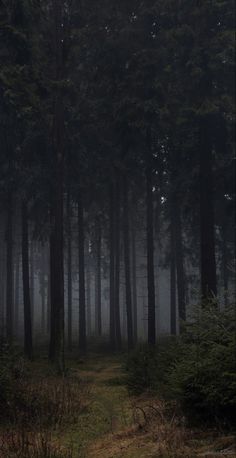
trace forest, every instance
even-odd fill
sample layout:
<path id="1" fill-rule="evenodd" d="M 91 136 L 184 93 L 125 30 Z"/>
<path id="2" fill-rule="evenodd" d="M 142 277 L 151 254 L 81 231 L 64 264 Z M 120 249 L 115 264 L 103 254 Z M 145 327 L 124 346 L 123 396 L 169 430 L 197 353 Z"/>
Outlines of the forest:
<path id="1" fill-rule="evenodd" d="M 236 379 L 235 238 L 235 6 L 233 0 L 0 0 L 0 458 L 163 458 L 236 456 L 235 440 Z"/>

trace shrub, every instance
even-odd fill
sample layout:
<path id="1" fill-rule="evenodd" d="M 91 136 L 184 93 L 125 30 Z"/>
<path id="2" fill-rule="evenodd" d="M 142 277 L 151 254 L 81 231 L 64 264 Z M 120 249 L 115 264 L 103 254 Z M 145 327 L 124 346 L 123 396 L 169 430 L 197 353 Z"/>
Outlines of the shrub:
<path id="1" fill-rule="evenodd" d="M 235 318 L 233 309 L 229 309 L 223 312 L 217 311 L 215 307 L 210 307 L 205 309 L 197 309 L 192 323 L 187 324 L 181 340 L 181 356 L 172 366 L 168 374 L 169 379 L 168 383 L 170 390 L 180 401 L 185 411 L 192 417 L 199 418 L 231 420 L 236 406 L 235 338 Z"/>
<path id="2" fill-rule="evenodd" d="M 25 373 L 25 366 L 24 361 L 20 354 L 16 350 L 10 349 L 6 343 L 2 341 L 0 344 L 0 416 L 9 417 L 14 410 L 18 397 L 20 396 L 22 384 Z"/>
<path id="3" fill-rule="evenodd" d="M 218 311 L 214 304 L 204 308 L 197 308 L 190 322 L 185 325 L 181 336 L 176 339 L 168 339 L 160 341 L 155 348 L 150 349 L 146 346 L 141 347 L 134 351 L 128 358 L 126 366 L 128 387 L 135 395 L 147 390 L 151 390 L 160 393 L 166 397 L 178 400 L 184 411 L 191 419 L 222 420 L 227 422 L 231 421 L 236 407 L 235 338 L 235 312 L 232 307 L 222 312 Z"/>

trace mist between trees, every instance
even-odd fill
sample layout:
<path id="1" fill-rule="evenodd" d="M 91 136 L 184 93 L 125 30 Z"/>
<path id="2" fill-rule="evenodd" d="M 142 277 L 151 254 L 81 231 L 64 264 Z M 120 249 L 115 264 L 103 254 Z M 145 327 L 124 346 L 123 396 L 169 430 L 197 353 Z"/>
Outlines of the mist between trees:
<path id="1" fill-rule="evenodd" d="M 153 346 L 160 334 L 178 334 L 181 330 L 181 323 L 190 317 L 193 304 L 214 299 L 216 307 L 224 307 L 231 302 L 234 292 L 234 208 L 235 204 L 233 88 L 234 71 L 233 52 L 233 3 L 229 1 L 138 1 L 64 2 L 60 0 L 35 2 L 16 0 L 0 3 L 0 218 L 0 296 L 1 334 L 10 344 L 14 342 L 24 343 L 25 354 L 32 359 L 35 344 L 49 343 L 49 358 L 63 370 L 65 349 L 75 348 L 84 354 L 92 337 L 106 337 L 111 350 L 131 349 L 139 341 L 147 341 Z"/>

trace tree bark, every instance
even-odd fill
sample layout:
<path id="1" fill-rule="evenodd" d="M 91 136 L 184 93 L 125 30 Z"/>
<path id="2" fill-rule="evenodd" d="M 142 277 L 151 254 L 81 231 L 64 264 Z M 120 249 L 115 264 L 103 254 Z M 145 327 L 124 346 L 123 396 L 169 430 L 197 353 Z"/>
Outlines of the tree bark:
<path id="1" fill-rule="evenodd" d="M 110 340 L 111 350 L 115 350 L 116 343 L 115 330 L 115 217 L 114 208 L 115 204 L 114 193 L 114 183 L 112 182 L 110 186 L 110 207 L 109 211 L 110 229 L 109 239 L 110 251 Z"/>
<path id="2" fill-rule="evenodd" d="M 64 158 L 64 113 L 62 95 L 62 90 L 59 86 L 56 91 L 54 102 L 54 113 L 53 142 L 55 157 L 55 185 L 53 190 L 51 238 L 50 243 L 50 255 L 51 299 L 51 334 L 50 355 L 51 359 L 57 366 L 60 373 L 64 373 L 64 275 L 63 250 L 64 246 L 63 227 L 63 206 Z M 60 82 L 63 77 L 63 70 L 62 47 L 63 46 L 62 25 L 63 21 L 62 16 L 62 2 L 59 0 L 53 0 L 54 38 L 55 64 L 55 81 Z"/>
<path id="3" fill-rule="evenodd" d="M 146 199 L 147 217 L 146 221 L 147 241 L 147 271 L 148 293 L 148 343 L 151 345 L 155 345 L 156 341 L 155 310 L 155 290 L 154 267 L 154 251 L 153 228 L 153 202 L 152 179 L 152 168 L 148 165 L 146 169 Z"/>
<path id="4" fill-rule="evenodd" d="M 16 336 L 18 335 L 19 327 L 19 313 L 20 293 L 20 255 L 17 251 L 16 255 L 16 259 L 15 276 L 15 292 L 14 311 L 14 332 Z"/>
<path id="5" fill-rule="evenodd" d="M 29 241 L 30 251 L 30 296 L 31 310 L 32 328 L 32 332 L 34 328 L 34 247 L 33 238 L 30 243 Z"/>
<path id="6" fill-rule="evenodd" d="M 179 206 L 176 201 L 174 212 L 175 212 L 175 221 L 174 225 L 175 229 L 175 235 L 176 257 L 177 283 L 178 304 L 179 312 L 179 316 L 180 320 L 185 321 L 186 319 L 186 292 L 185 283 L 184 260 L 183 249 L 182 232 L 182 228 L 181 217 L 179 211 Z"/>
<path id="7" fill-rule="evenodd" d="M 6 234 L 6 274 L 7 272 L 6 281 L 6 335 L 8 343 L 11 344 L 13 337 L 13 223 L 12 219 L 13 215 L 12 193 L 10 191 L 8 194 L 7 221 Z"/>
<path id="8" fill-rule="evenodd" d="M 96 234 L 96 264 L 95 285 L 95 324 L 96 334 L 99 336 L 103 335 L 102 334 L 102 327 L 101 306 L 101 243 L 102 239 L 101 234 L 101 223 L 99 218 L 97 218 L 96 223 L 96 230 L 95 228 Z"/>
<path id="9" fill-rule="evenodd" d="M 30 300 L 30 291 L 29 258 L 29 248 L 28 225 L 28 214 L 27 203 L 23 201 L 22 206 L 22 264 L 23 286 L 24 312 L 24 351 L 26 356 L 31 360 L 33 356 L 32 329 L 31 305 Z"/>
<path id="10" fill-rule="evenodd" d="M 175 225 L 175 221 L 173 205 L 174 205 L 173 198 L 171 198 L 171 210 L 170 233 L 170 327 L 171 335 L 176 335 L 176 240 Z"/>
<path id="11" fill-rule="evenodd" d="M 120 187 L 119 176 L 116 181 L 115 194 L 115 206 L 114 204 L 115 212 L 115 279 L 114 298 L 115 318 L 115 322 L 116 344 L 116 349 L 119 351 L 121 348 L 121 336 L 120 313 Z"/>
<path id="12" fill-rule="evenodd" d="M 82 194 L 81 191 L 78 200 L 78 216 L 79 238 L 79 348 L 82 353 L 86 352 L 86 348 L 87 344 L 86 339 L 86 314 L 85 291 L 85 276 L 84 253 L 84 212 L 83 205 Z"/>
<path id="13" fill-rule="evenodd" d="M 132 349 L 134 344 L 133 329 L 132 306 L 131 280 L 130 257 L 130 244 L 129 221 L 129 191 L 127 182 L 127 178 L 128 177 L 124 176 L 123 181 L 123 227 L 124 249 L 124 256 L 125 278 L 125 291 L 126 303 L 127 323 L 127 327 L 128 349 Z"/>
<path id="14" fill-rule="evenodd" d="M 71 212 L 70 195 L 68 191 L 67 198 L 67 295 L 68 317 L 68 350 L 71 351 L 72 349 L 72 258 L 71 235 Z"/>
<path id="15" fill-rule="evenodd" d="M 132 214 L 131 212 L 132 217 L 131 226 L 131 230 L 132 252 L 132 291 L 133 313 L 133 330 L 134 344 L 138 343 L 137 342 L 138 329 L 137 322 L 137 274 L 136 269 L 137 271 L 136 262 L 136 234 L 134 218 L 134 209 L 132 209 Z"/>
<path id="16" fill-rule="evenodd" d="M 88 242 L 87 253 L 87 259 L 86 278 L 86 297 L 87 301 L 86 305 L 87 313 L 87 335 L 90 336 L 91 336 L 92 329 L 91 316 L 91 273 L 90 268 L 91 270 L 90 257 L 89 248 L 89 244 Z"/>
<path id="17" fill-rule="evenodd" d="M 214 216 L 213 194 L 212 173 L 212 146 L 210 136 L 208 119 L 204 117 L 200 122 L 200 223 L 201 245 L 201 290 L 203 302 L 213 298 L 217 295 L 216 267 L 215 252 Z"/>

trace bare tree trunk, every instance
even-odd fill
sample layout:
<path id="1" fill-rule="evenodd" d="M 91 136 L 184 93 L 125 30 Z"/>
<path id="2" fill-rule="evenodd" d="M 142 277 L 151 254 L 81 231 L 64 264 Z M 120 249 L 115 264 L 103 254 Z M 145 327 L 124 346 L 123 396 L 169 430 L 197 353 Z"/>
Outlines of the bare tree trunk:
<path id="1" fill-rule="evenodd" d="M 147 219 L 146 223 L 147 237 L 147 269 L 148 291 L 148 343 L 151 345 L 155 345 L 156 341 L 155 312 L 155 291 L 154 268 L 154 251 L 153 228 L 153 202 L 152 179 L 152 170 L 150 166 L 147 166 L 146 171 L 146 197 Z"/>
<path id="2" fill-rule="evenodd" d="M 30 250 L 30 294 L 31 310 L 32 328 L 32 332 L 34 328 L 34 243 L 32 238 L 30 244 L 29 242 Z"/>
<path id="3" fill-rule="evenodd" d="M 71 230 L 71 212 L 70 195 L 68 191 L 67 198 L 67 294 L 68 316 L 68 348 L 70 352 L 72 349 L 72 263 Z"/>
<path id="4" fill-rule="evenodd" d="M 137 275 L 136 268 L 137 270 L 136 263 L 136 234 L 133 209 L 131 214 L 132 216 L 131 228 L 131 232 L 132 254 L 132 291 L 133 313 L 133 332 L 134 342 L 136 345 L 137 341 L 138 328 L 137 323 Z"/>
<path id="5" fill-rule="evenodd" d="M 114 189 L 114 183 L 111 183 L 110 188 L 110 207 L 109 211 L 110 227 L 110 281 L 110 339 L 111 349 L 114 350 L 116 345 L 115 330 L 115 215 L 114 211 L 115 206 Z"/>
<path id="6" fill-rule="evenodd" d="M 26 356 L 31 360 L 33 355 L 32 330 L 31 305 L 30 302 L 30 289 L 29 266 L 29 248 L 28 225 L 28 214 L 27 203 L 23 201 L 22 206 L 22 264 L 23 286 L 24 310 L 24 351 Z"/>
<path id="7" fill-rule="evenodd" d="M 86 348 L 87 344 L 86 339 L 86 314 L 85 291 L 85 276 L 84 253 L 84 213 L 82 195 L 80 191 L 80 195 L 78 201 L 78 215 L 79 237 L 79 348 L 82 352 L 86 352 Z"/>
<path id="8" fill-rule="evenodd" d="M 174 211 L 173 207 L 174 205 L 173 198 L 171 195 L 171 211 L 170 234 L 170 327 L 171 335 L 176 335 L 176 249 L 175 224 Z"/>
<path id="9" fill-rule="evenodd" d="M 64 373 L 64 273 L 63 250 L 64 246 L 63 227 L 63 193 L 64 171 L 64 113 L 62 95 L 62 90 L 59 86 L 55 94 L 54 106 L 54 122 L 53 143 L 55 155 L 55 184 L 53 192 L 52 224 L 50 248 L 50 253 L 51 259 L 50 263 L 51 289 L 51 336 L 50 355 L 51 359 L 57 366 L 59 372 Z M 55 78 L 59 83 L 63 77 L 63 71 L 62 48 L 63 44 L 62 25 L 63 21 L 62 16 L 62 4 L 61 0 L 53 0 L 54 38 L 55 62 Z"/>
<path id="10" fill-rule="evenodd" d="M 88 245 L 87 252 L 87 260 L 86 279 L 86 296 L 87 302 L 86 306 L 87 310 L 87 335 L 90 336 L 91 336 L 92 329 L 91 320 L 91 273 L 90 268 L 91 270 L 90 259 L 89 247 Z"/>
<path id="11" fill-rule="evenodd" d="M 130 244 L 129 221 L 129 193 L 127 181 L 127 177 L 124 175 L 123 184 L 123 225 L 124 247 L 124 256 L 125 278 L 125 284 L 126 302 L 127 324 L 128 350 L 132 348 L 134 344 L 133 331 L 132 306 L 131 280 L 130 267 Z"/>
<path id="12" fill-rule="evenodd" d="M 120 313 L 120 188 L 119 177 L 116 182 L 115 197 L 115 285 L 114 292 L 115 292 L 114 296 L 115 320 L 116 342 L 116 347 L 118 351 L 121 349 L 121 336 Z"/>
<path id="13" fill-rule="evenodd" d="M 101 239 L 102 241 L 101 234 L 101 223 L 99 218 L 97 218 L 96 225 L 96 265 L 95 286 L 95 324 L 96 334 L 99 336 L 103 335 L 102 334 L 102 328 L 101 307 Z"/>
<path id="14" fill-rule="evenodd" d="M 214 216 L 213 194 L 212 173 L 212 146 L 210 136 L 209 120 L 205 118 L 200 121 L 200 222 L 201 244 L 201 290 L 203 299 L 207 300 L 217 295 L 216 267 L 215 252 Z"/>
<path id="15" fill-rule="evenodd" d="M 14 285 L 13 276 L 13 223 L 12 219 L 13 213 L 12 194 L 10 191 L 8 194 L 7 223 L 6 232 L 6 256 L 7 254 L 6 261 L 6 274 L 7 272 L 6 281 L 6 334 L 7 340 L 11 345 L 13 337 L 13 283 Z"/>
<path id="16" fill-rule="evenodd" d="M 18 335 L 19 327 L 19 306 L 20 282 L 20 255 L 17 251 L 16 255 L 16 259 L 15 278 L 15 292 L 14 311 L 14 332 L 16 336 Z"/>

